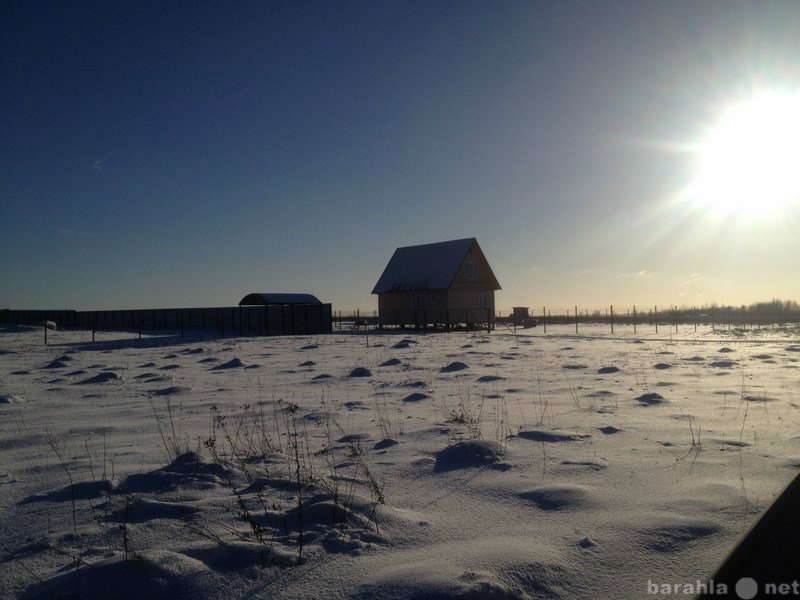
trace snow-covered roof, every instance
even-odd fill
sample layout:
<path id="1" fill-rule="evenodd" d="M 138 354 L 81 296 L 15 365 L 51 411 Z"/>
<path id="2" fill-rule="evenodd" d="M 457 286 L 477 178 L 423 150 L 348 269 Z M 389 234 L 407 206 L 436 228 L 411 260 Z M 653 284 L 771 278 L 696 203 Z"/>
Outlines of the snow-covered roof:
<path id="1" fill-rule="evenodd" d="M 240 301 L 239 305 L 256 305 L 285 304 L 321 304 L 321 300 L 310 294 L 284 293 L 252 293 L 247 295 Z"/>
<path id="2" fill-rule="evenodd" d="M 449 289 L 463 261 L 473 244 L 477 245 L 476 238 L 466 238 L 457 240 L 397 248 L 372 292 L 374 294 L 403 291 L 434 290 Z"/>

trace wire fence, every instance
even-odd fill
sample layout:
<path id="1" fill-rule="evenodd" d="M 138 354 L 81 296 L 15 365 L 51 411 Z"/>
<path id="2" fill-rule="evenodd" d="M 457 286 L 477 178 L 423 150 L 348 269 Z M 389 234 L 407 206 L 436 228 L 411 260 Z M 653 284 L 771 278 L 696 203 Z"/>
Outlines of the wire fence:
<path id="1" fill-rule="evenodd" d="M 636 332 L 643 327 L 648 327 L 655 332 L 691 328 L 695 330 L 701 326 L 727 330 L 800 328 L 800 305 L 794 302 L 776 301 L 738 307 L 728 306 L 678 307 L 673 305 L 629 306 L 610 305 L 599 308 L 576 305 L 565 307 L 543 306 L 539 308 L 516 307 L 509 311 L 498 310 L 491 318 L 492 325 L 529 328 L 538 327 L 545 333 L 549 325 L 571 325 L 579 333 L 582 326 L 605 325 L 613 335 L 615 328 L 626 327 Z M 382 327 L 378 311 L 365 311 L 355 310 L 349 313 L 334 311 L 333 317 L 334 329 L 357 329 Z M 406 328 L 422 329 L 430 319 L 409 317 Z"/>
<path id="2" fill-rule="evenodd" d="M 800 307 L 795 303 L 776 302 L 737 307 L 728 306 L 694 307 L 660 306 L 618 306 L 610 305 L 600 308 L 588 308 L 575 305 L 568 307 L 542 307 L 538 309 L 527 307 L 517 307 L 504 317 L 500 312 L 496 317 L 496 322 L 516 327 L 542 327 L 545 333 L 548 325 L 574 325 L 576 333 L 585 325 L 607 325 L 613 335 L 615 327 L 625 326 L 633 328 L 635 334 L 640 327 L 652 327 L 657 334 L 660 328 L 665 331 L 672 329 L 677 332 L 680 327 L 691 327 L 696 331 L 699 326 L 709 326 L 713 329 L 741 330 L 746 329 L 779 329 L 800 327 Z"/>

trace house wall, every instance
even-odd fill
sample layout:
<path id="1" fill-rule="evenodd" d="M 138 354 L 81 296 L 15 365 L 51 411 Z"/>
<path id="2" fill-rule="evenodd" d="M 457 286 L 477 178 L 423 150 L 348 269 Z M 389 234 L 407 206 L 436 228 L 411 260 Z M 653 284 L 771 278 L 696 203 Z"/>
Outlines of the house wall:
<path id="1" fill-rule="evenodd" d="M 494 316 L 495 308 L 494 291 L 490 289 L 483 289 L 463 290 L 451 289 L 448 294 L 448 304 L 451 310 L 462 309 L 471 309 L 488 308 L 492 316 Z M 480 297 L 481 293 L 485 294 L 486 303 L 485 307 L 481 307 Z"/>
<path id="2" fill-rule="evenodd" d="M 378 295 L 378 305 L 381 324 L 403 324 L 408 326 L 423 325 L 423 319 L 430 323 L 445 323 L 447 319 L 446 314 L 448 307 L 448 294 L 446 290 L 420 291 L 387 293 Z M 416 306 L 413 298 L 417 297 Z"/>
<path id="3" fill-rule="evenodd" d="M 485 323 L 488 315 L 493 320 L 495 312 L 494 290 L 489 289 L 470 289 L 429 292 L 403 292 L 380 294 L 378 299 L 380 322 L 385 325 L 423 326 L 427 324 Z M 480 294 L 485 294 L 486 306 L 481 308 Z M 414 296 L 418 297 L 416 309 L 413 300 Z"/>
<path id="4" fill-rule="evenodd" d="M 463 260 L 451 285 L 449 290 L 465 290 L 474 291 L 478 290 L 491 292 L 494 287 L 495 281 L 491 274 L 491 270 L 488 262 L 477 244 L 473 243 L 468 253 Z M 468 263 L 472 263 L 476 265 L 477 271 L 477 275 L 472 278 L 468 272 Z"/>

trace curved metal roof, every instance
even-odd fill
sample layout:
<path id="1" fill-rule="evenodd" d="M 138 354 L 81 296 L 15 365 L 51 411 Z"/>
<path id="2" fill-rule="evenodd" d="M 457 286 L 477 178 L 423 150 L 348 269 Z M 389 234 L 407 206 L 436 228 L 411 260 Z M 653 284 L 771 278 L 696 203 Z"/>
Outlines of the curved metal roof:
<path id="1" fill-rule="evenodd" d="M 310 294 L 282 293 L 250 293 L 243 298 L 239 303 L 240 306 L 247 305 L 270 305 L 275 304 L 279 305 L 290 304 L 321 304 L 321 300 Z"/>

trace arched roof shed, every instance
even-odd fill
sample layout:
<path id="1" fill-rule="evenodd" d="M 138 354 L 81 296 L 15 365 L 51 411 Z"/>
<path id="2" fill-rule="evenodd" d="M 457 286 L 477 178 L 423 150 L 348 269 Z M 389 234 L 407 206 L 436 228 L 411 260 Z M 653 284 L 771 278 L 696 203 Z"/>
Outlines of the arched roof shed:
<path id="1" fill-rule="evenodd" d="M 321 300 L 310 294 L 284 293 L 250 293 L 239 302 L 239 306 L 253 306 L 276 305 L 307 304 L 321 304 Z"/>

